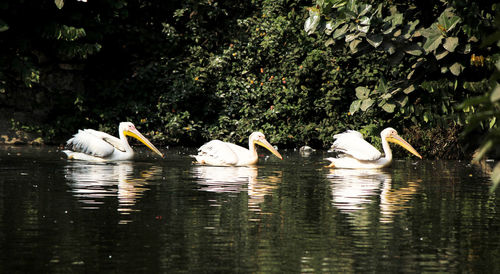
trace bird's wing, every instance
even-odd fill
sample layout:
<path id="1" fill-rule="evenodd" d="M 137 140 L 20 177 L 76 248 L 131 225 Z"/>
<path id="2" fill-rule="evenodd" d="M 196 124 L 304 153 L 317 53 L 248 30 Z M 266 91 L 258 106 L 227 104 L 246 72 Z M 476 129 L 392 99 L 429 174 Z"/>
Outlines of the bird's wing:
<path id="1" fill-rule="evenodd" d="M 237 164 L 238 160 L 238 156 L 233 150 L 233 144 L 225 142 L 218 140 L 212 140 L 199 148 L 197 157 L 198 156 L 202 157 L 203 161 L 211 164 L 222 165 L 233 165 Z"/>
<path id="2" fill-rule="evenodd" d="M 123 152 L 125 152 L 125 148 L 123 145 L 122 141 L 118 138 L 107 133 L 90 129 L 86 129 L 85 131 L 87 131 L 92 134 L 101 139 L 107 142 L 117 149 Z"/>
<path id="3" fill-rule="evenodd" d="M 347 154 L 359 160 L 364 160 L 373 161 L 381 158 L 382 154 L 374 147 L 365 140 L 360 132 L 352 130 L 349 130 L 341 134 L 333 135 L 336 140 L 331 147 L 333 150 Z"/>
<path id="4" fill-rule="evenodd" d="M 103 132 L 93 130 L 89 129 L 84 129 L 86 130 L 81 130 L 70 139 L 67 142 L 67 146 L 72 150 L 76 152 L 80 152 L 86 154 L 103 158 L 110 156 L 114 152 L 115 146 L 110 142 L 119 143 L 119 139 Z M 107 141 L 112 140 L 111 142 Z"/>

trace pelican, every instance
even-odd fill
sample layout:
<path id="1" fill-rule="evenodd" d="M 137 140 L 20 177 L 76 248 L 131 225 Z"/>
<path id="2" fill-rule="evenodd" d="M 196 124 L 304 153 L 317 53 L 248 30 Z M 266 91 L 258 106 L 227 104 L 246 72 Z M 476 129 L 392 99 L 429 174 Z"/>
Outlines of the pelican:
<path id="1" fill-rule="evenodd" d="M 343 153 L 337 158 L 325 158 L 332 163 L 327 167 L 362 169 L 371 169 L 382 168 L 390 166 L 392 162 L 392 152 L 388 142 L 392 142 L 398 144 L 416 156 L 422 159 L 421 155 L 408 143 L 400 137 L 395 129 L 391 128 L 386 128 L 381 133 L 382 145 L 385 155 L 383 158 L 381 153 L 374 147 L 363 139 L 362 135 L 359 131 L 349 130 L 340 134 L 334 135 L 335 141 L 331 148 L 335 151 Z"/>
<path id="2" fill-rule="evenodd" d="M 119 126 L 119 133 L 120 139 L 103 132 L 90 129 L 79 130 L 73 137 L 67 141 L 68 150 L 63 150 L 70 160 L 71 159 L 91 161 L 112 161 L 129 160 L 133 158 L 134 152 L 127 140 L 126 136 L 134 137 L 143 143 L 153 151 L 163 157 L 163 154 L 140 133 L 131 122 L 121 122 Z"/>
<path id="3" fill-rule="evenodd" d="M 234 144 L 217 140 L 213 140 L 205 144 L 198 149 L 198 155 L 192 155 L 198 163 L 210 165 L 231 166 L 237 166 L 252 165 L 258 163 L 258 156 L 255 144 L 260 145 L 272 152 L 277 158 L 283 159 L 279 152 L 267 141 L 264 134 L 260 132 L 253 132 L 249 137 L 249 149 Z"/>

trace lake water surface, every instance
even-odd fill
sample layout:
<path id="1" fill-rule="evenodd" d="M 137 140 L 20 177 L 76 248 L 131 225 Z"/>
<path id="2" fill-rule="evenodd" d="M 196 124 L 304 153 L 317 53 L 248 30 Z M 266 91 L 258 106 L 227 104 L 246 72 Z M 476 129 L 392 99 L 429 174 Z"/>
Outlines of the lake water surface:
<path id="1" fill-rule="evenodd" d="M 55 147 L 0 147 L 0 273 L 71 273 L 75 272 L 148 273 L 294 273 L 433 272 L 500 273 L 500 216 L 498 191 L 490 193 L 489 165 L 475 166 L 467 162 L 420 160 L 416 158 L 394 162 L 392 168 L 380 171 L 328 169 L 322 159 L 330 154 L 320 151 L 303 158 L 297 151 L 280 151 L 284 157 L 283 162 L 263 151 L 258 165 L 254 167 L 213 167 L 196 165 L 188 155 L 195 153 L 195 149 L 163 149 L 167 157 L 160 159 L 140 147 L 135 161 L 118 163 L 93 163 L 65 160 L 64 155 Z M 396 152 L 396 159 L 407 156 Z"/>

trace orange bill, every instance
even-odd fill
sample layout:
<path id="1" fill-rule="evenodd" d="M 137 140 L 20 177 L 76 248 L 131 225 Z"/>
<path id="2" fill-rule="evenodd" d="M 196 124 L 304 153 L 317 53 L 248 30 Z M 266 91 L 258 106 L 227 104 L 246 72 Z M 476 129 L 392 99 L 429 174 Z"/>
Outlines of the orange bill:
<path id="1" fill-rule="evenodd" d="M 130 130 L 125 130 L 124 133 L 125 135 L 133 137 L 137 139 L 153 151 L 158 154 L 162 157 L 164 157 L 164 156 L 151 142 L 138 131 L 136 130 L 128 131 Z"/>
<path id="2" fill-rule="evenodd" d="M 407 142 L 398 135 L 390 135 L 387 137 L 387 141 L 398 144 L 413 154 L 421 159 L 422 159 L 422 156 Z"/>
<path id="3" fill-rule="evenodd" d="M 267 149 L 271 152 L 277 157 L 282 160 L 283 160 L 283 158 L 280 154 L 268 141 L 264 139 L 259 139 L 261 140 L 257 140 L 255 143 Z"/>

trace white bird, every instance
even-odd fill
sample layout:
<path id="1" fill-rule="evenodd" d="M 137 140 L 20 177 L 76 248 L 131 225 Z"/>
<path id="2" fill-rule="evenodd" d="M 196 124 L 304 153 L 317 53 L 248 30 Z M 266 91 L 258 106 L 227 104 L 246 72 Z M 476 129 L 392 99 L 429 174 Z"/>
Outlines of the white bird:
<path id="1" fill-rule="evenodd" d="M 385 156 L 383 157 L 379 151 L 365 140 L 360 132 L 351 130 L 333 136 L 336 140 L 331 147 L 332 150 L 343 153 L 338 157 L 325 158 L 332 163 L 327 167 L 344 168 L 363 168 L 367 169 L 374 168 L 382 168 L 390 166 L 392 162 L 392 152 L 388 142 L 392 142 L 398 144 L 416 156 L 422 158 L 420 154 L 408 143 L 398 135 L 397 131 L 392 128 L 386 128 L 381 133 L 382 145 Z"/>
<path id="2" fill-rule="evenodd" d="M 249 137 L 249 149 L 231 143 L 218 140 L 213 140 L 205 144 L 198 149 L 198 155 L 192 155 L 198 163 L 210 165 L 231 166 L 239 166 L 256 164 L 258 160 L 258 156 L 255 144 L 260 145 L 272 152 L 277 158 L 283 159 L 279 153 L 266 139 L 264 134 L 260 132 L 253 132 Z"/>
<path id="3" fill-rule="evenodd" d="M 103 132 L 90 129 L 79 130 L 73 137 L 67 141 L 68 150 L 63 150 L 70 160 L 71 159 L 91 161 L 113 161 L 128 160 L 132 159 L 134 154 L 133 150 L 129 144 L 126 136 L 134 137 L 143 143 L 153 151 L 163 157 L 163 154 L 140 133 L 131 122 L 121 122 L 119 126 L 119 133 L 120 139 Z"/>

